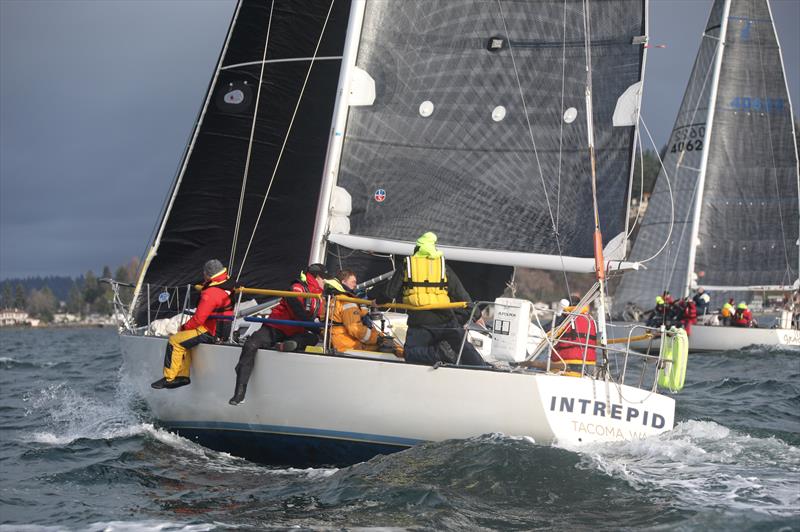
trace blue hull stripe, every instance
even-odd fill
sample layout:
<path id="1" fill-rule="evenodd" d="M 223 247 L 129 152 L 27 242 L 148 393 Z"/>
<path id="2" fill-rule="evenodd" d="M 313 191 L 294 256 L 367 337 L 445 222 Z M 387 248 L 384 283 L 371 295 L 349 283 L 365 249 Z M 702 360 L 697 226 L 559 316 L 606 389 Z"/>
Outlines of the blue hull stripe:
<path id="1" fill-rule="evenodd" d="M 200 430 L 204 429 L 278 434 L 290 436 L 310 436 L 320 438 L 336 439 L 364 443 L 376 443 L 409 447 L 424 442 L 425 440 L 370 434 L 299 427 L 255 424 L 208 421 L 197 422 L 193 421 L 160 421 L 165 426 L 177 429 L 195 429 Z"/>
<path id="2" fill-rule="evenodd" d="M 256 462 L 299 467 L 326 465 L 345 466 L 369 460 L 377 455 L 397 452 L 421 441 L 417 440 L 345 432 L 263 425 L 217 422 L 163 422 L 164 427 L 175 430 L 180 435 L 209 448 L 243 457 Z"/>

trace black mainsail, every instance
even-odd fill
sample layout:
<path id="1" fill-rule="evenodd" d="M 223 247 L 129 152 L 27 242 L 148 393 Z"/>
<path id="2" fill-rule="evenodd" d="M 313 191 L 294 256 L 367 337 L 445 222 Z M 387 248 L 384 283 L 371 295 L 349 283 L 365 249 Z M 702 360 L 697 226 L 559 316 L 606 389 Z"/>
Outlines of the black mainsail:
<path id="1" fill-rule="evenodd" d="M 672 203 L 669 186 L 674 200 L 674 223 L 665 249 L 647 264 L 647 271 L 625 275 L 615 297 L 617 303 L 634 302 L 643 308 L 652 306 L 655 295 L 665 289 L 677 296 L 687 295 L 692 287 L 699 285 L 715 291 L 737 292 L 764 288 L 785 289 L 797 282 L 800 181 L 792 114 L 778 41 L 767 0 L 717 0 L 713 5 L 684 98 L 663 160 L 669 179 L 661 171 L 630 258 L 643 262 L 657 254 L 669 234 Z"/>
<path id="2" fill-rule="evenodd" d="M 307 261 L 335 97 L 350 6 L 349 0 L 240 0 L 234 13 L 228 36 L 156 236 L 145 260 L 138 286 L 137 322 L 141 324 L 148 300 L 155 311 L 166 306 L 157 302 L 157 295 L 167 287 L 199 282 L 201 265 L 209 258 L 220 258 L 243 285 L 277 287 L 285 285 Z"/>

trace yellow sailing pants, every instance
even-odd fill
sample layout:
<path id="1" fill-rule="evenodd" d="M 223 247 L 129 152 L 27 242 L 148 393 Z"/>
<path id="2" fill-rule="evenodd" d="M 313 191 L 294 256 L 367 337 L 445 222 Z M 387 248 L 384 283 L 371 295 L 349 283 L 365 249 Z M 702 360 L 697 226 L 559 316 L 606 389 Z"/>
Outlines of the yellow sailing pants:
<path id="1" fill-rule="evenodd" d="M 214 343 L 214 338 L 207 331 L 206 327 L 200 326 L 199 328 L 182 331 L 170 336 L 165 355 L 163 373 L 165 378 L 170 381 L 179 376 L 184 377 L 189 377 L 190 373 L 191 355 L 190 349 L 202 343 Z"/>

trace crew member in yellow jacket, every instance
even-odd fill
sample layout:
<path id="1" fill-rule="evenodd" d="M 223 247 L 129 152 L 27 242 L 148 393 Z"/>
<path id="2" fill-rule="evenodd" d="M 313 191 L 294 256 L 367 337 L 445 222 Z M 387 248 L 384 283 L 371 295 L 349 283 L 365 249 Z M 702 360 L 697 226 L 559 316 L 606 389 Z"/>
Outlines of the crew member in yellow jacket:
<path id="1" fill-rule="evenodd" d="M 336 300 L 331 302 L 330 323 L 331 344 L 336 351 L 359 350 L 365 350 L 374 351 L 378 349 L 379 340 L 383 335 L 373 326 L 368 314 L 368 310 L 356 303 Z M 336 274 L 334 279 L 325 280 L 326 291 L 333 295 L 342 295 L 354 297 L 353 292 L 357 285 L 356 274 L 350 270 L 342 270 Z"/>
<path id="2" fill-rule="evenodd" d="M 434 232 L 426 232 L 417 239 L 413 254 L 402 262 L 384 288 L 376 294 L 376 301 L 380 303 L 394 299 L 401 299 L 402 303 L 416 307 L 446 304 L 452 302 L 471 302 L 471 297 L 436 245 L 438 238 Z M 480 354 L 472 344 L 464 341 L 465 331 L 464 327 L 470 316 L 470 310 L 446 308 L 418 310 L 411 308 L 408 313 L 408 329 L 404 346 L 405 359 L 408 363 L 433 366 L 440 362 L 453 363 L 457 361 L 457 353 L 463 349 L 460 364 L 474 366 L 487 366 Z M 475 318 L 481 318 L 479 312 Z"/>

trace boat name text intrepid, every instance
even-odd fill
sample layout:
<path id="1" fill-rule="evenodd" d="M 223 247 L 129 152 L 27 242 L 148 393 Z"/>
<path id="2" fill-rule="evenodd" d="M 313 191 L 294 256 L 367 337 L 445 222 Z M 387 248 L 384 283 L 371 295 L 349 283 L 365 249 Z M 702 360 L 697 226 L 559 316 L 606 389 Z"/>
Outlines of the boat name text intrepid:
<path id="1" fill-rule="evenodd" d="M 550 411 L 555 411 L 558 405 L 558 412 L 563 412 L 574 413 L 579 408 L 581 414 L 586 414 L 598 417 L 609 417 L 612 419 L 623 420 L 623 410 L 624 412 L 624 421 L 629 422 L 641 416 L 642 425 L 645 426 L 649 425 L 657 430 L 664 427 L 666 422 L 665 417 L 657 413 L 646 410 L 640 411 L 639 409 L 629 406 L 625 407 L 621 404 L 610 404 L 610 408 L 607 409 L 607 403 L 588 399 L 577 399 L 573 397 L 563 397 L 551 396 L 550 407 Z"/>

